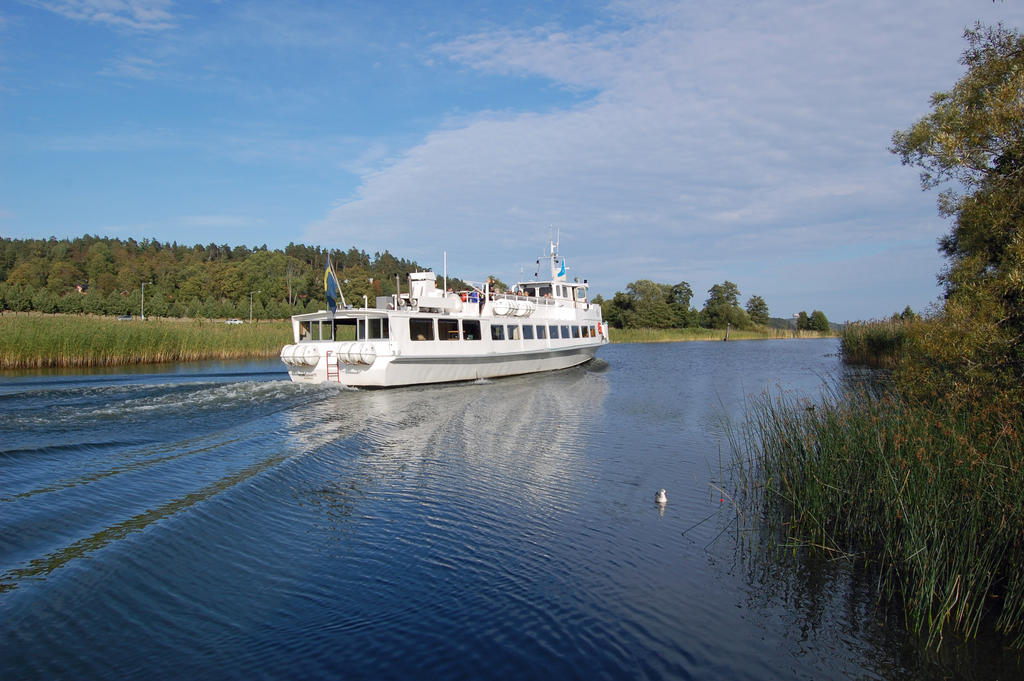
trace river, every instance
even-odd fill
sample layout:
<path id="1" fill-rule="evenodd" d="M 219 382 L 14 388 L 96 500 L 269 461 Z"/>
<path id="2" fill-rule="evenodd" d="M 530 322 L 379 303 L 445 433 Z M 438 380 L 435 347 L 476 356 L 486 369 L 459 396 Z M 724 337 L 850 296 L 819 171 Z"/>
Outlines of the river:
<path id="1" fill-rule="evenodd" d="M 559 372 L 481 382 L 385 390 L 293 385 L 278 361 L 210 363 L 89 372 L 0 373 L 0 678 L 318 679 L 473 678 L 646 679 L 846 679 L 1019 678 L 1023 668 L 996 645 L 973 644 L 928 654 L 874 607 L 873 591 L 845 564 L 754 556 L 723 486 L 730 463 L 728 424 L 742 419 L 747 399 L 766 390 L 817 399 L 824 385 L 849 379 L 833 339 L 606 346 L 588 365 Z M 667 505 L 653 503 L 659 488 L 667 489 Z"/>

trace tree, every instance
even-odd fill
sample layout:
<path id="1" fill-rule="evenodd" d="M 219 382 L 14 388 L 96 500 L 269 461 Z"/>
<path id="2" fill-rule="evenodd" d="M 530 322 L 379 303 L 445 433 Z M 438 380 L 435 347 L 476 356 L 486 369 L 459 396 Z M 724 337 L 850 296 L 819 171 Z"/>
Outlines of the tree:
<path id="1" fill-rule="evenodd" d="M 674 326 L 682 328 L 683 327 L 696 326 L 698 322 L 696 311 L 691 308 L 691 302 L 693 295 L 692 289 L 687 282 L 683 281 L 670 288 L 669 297 L 669 303 L 674 319 Z"/>
<path id="2" fill-rule="evenodd" d="M 809 318 L 806 311 L 801 311 L 797 317 L 797 321 L 796 325 L 798 330 L 808 330 L 811 328 Z"/>
<path id="3" fill-rule="evenodd" d="M 808 329 L 823 332 L 830 332 L 830 325 L 828 319 L 822 311 L 818 310 L 814 310 L 811 315 L 808 324 Z"/>
<path id="4" fill-rule="evenodd" d="M 892 319 L 894 321 L 915 321 L 920 318 L 908 304 L 901 313 L 893 314 Z"/>
<path id="5" fill-rule="evenodd" d="M 726 328 L 727 325 L 738 328 L 746 328 L 750 326 L 750 321 L 746 313 L 739 305 L 739 288 L 732 282 L 726 281 L 721 284 L 714 285 L 708 290 L 709 296 L 700 314 L 700 325 L 709 328 Z"/>
<path id="6" fill-rule="evenodd" d="M 946 290 L 946 300 L 937 323 L 927 326 L 914 348 L 918 360 L 912 368 L 922 372 L 910 384 L 921 385 L 921 375 L 942 383 L 936 392 L 962 392 L 967 399 L 993 393 L 992 387 L 1019 392 L 1024 374 L 1024 243 L 1021 226 L 1024 221 L 1024 127 L 1021 123 L 1024 106 L 1024 36 L 1001 26 L 985 27 L 977 24 L 963 34 L 968 45 L 960 61 L 968 70 L 950 91 L 932 94 L 932 111 L 908 129 L 894 133 L 891 150 L 907 165 L 918 166 L 924 189 L 947 186 L 938 199 L 940 214 L 952 219 L 952 230 L 940 240 L 940 249 L 950 262 L 938 277 Z"/>
<path id="7" fill-rule="evenodd" d="M 766 301 L 760 296 L 754 295 L 749 298 L 746 304 L 746 311 L 750 319 L 753 324 L 765 326 L 769 323 L 769 310 Z"/>

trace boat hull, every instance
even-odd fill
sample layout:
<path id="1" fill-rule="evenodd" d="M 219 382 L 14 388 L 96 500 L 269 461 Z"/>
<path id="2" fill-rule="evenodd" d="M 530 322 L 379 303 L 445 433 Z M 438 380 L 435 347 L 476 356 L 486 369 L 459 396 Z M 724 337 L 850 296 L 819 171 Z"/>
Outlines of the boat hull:
<path id="1" fill-rule="evenodd" d="M 327 346 L 325 354 L 315 366 L 307 368 L 290 368 L 289 373 L 293 381 L 305 383 L 336 383 L 357 387 L 391 387 L 420 384 L 468 381 L 564 369 L 584 363 L 592 359 L 601 343 L 510 353 L 474 355 L 405 355 L 377 357 L 371 364 L 350 364 L 339 360 L 337 355 Z"/>

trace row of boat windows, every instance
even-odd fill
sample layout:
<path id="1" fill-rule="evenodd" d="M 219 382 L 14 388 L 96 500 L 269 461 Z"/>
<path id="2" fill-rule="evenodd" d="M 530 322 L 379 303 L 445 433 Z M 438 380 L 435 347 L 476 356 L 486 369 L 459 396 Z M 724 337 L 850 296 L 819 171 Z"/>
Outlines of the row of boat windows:
<path id="1" fill-rule="evenodd" d="M 419 318 L 409 318 L 409 338 L 417 341 L 444 340 L 479 340 L 483 338 L 480 321 L 474 320 Z M 566 325 L 489 324 L 491 340 L 516 340 L 585 338 L 598 336 L 596 326 Z"/>
<path id="2" fill-rule="evenodd" d="M 302 322 L 300 328 L 300 340 L 364 340 L 387 339 L 391 336 L 388 319 L 359 319 L 354 326 L 351 319 L 320 322 Z M 599 336 L 596 327 L 591 325 L 489 324 L 489 335 L 492 340 L 517 340 L 586 338 Z M 484 331 L 480 321 L 443 318 L 414 318 L 409 319 L 409 337 L 413 340 L 482 340 Z"/>

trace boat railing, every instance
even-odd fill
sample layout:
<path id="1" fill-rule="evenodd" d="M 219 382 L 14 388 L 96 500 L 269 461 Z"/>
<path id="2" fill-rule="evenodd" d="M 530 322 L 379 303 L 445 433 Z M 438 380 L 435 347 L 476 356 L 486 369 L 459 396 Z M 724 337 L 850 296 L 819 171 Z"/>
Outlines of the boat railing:
<path id="1" fill-rule="evenodd" d="M 503 299 L 513 301 L 530 301 L 539 305 L 554 305 L 556 302 L 554 298 L 546 297 L 531 296 L 523 294 L 509 293 L 495 293 L 491 295 L 493 300 Z"/>

